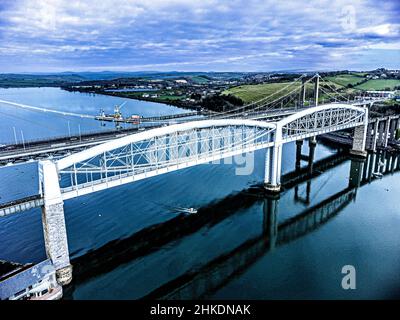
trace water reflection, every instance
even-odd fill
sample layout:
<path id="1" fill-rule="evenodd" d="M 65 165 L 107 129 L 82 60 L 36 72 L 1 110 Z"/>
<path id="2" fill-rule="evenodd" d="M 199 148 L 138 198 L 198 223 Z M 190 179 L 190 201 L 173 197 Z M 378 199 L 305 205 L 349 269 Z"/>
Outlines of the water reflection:
<path id="1" fill-rule="evenodd" d="M 178 299 L 203 298 L 209 296 L 239 274 L 243 272 L 259 259 L 272 250 L 295 240 L 312 232 L 328 222 L 342 211 L 351 201 L 355 201 L 358 188 L 379 178 L 375 175 L 378 171 L 384 176 L 400 170 L 400 155 L 381 152 L 377 154 L 370 154 L 365 161 L 351 159 L 348 183 L 346 187 L 314 205 L 308 207 L 300 213 L 279 223 L 279 197 L 272 197 L 265 194 L 261 186 L 256 185 L 199 209 L 198 215 L 181 215 L 162 223 L 153 225 L 138 232 L 127 238 L 113 241 L 72 261 L 74 268 L 74 284 L 66 289 L 66 298 L 72 298 L 76 286 L 102 274 L 109 272 L 123 264 L 157 251 L 163 246 L 171 242 L 197 232 L 206 225 L 210 227 L 227 218 L 236 214 L 242 209 L 251 207 L 257 203 L 262 203 L 263 213 L 263 230 L 261 234 L 246 241 L 232 250 L 225 252 L 212 260 L 177 277 L 160 286 L 145 296 L 145 298 Z M 305 199 L 310 199 L 312 181 L 315 177 L 340 165 L 348 159 L 345 154 L 339 153 L 314 163 L 312 167 L 307 166 L 303 168 L 296 166 L 296 170 L 284 175 L 282 180 L 286 191 L 303 183 L 307 184 Z M 295 201 L 299 200 L 298 192 L 294 192 Z"/>

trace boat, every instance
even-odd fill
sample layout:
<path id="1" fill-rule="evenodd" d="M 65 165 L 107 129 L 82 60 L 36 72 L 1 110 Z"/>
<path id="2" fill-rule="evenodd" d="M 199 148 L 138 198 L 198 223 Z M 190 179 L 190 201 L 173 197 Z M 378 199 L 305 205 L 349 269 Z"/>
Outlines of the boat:
<path id="1" fill-rule="evenodd" d="M 197 213 L 197 209 L 191 207 L 191 208 L 175 207 L 170 209 L 172 210 L 170 211 L 178 212 L 178 213 L 195 214 Z"/>
<path id="2" fill-rule="evenodd" d="M 187 208 L 185 207 L 173 206 L 161 204 L 157 204 L 167 209 L 172 212 L 188 214 L 195 214 L 199 211 L 195 208 L 191 207 Z"/>
<path id="3" fill-rule="evenodd" d="M 183 211 L 189 214 L 196 214 L 197 213 L 197 209 L 193 208 L 188 208 L 185 210 Z"/>

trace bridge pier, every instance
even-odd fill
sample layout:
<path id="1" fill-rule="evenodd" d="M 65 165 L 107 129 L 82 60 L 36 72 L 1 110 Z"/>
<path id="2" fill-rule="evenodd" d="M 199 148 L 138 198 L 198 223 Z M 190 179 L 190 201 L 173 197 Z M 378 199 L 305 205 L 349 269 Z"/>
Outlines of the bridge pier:
<path id="1" fill-rule="evenodd" d="M 395 138 L 396 138 L 397 131 L 400 131 L 400 115 L 397 119 L 396 125 L 396 129 Z"/>
<path id="2" fill-rule="evenodd" d="M 399 120 L 400 120 L 398 116 L 396 117 L 390 117 L 389 120 L 390 123 L 389 128 L 389 135 L 390 139 L 396 139 L 396 132 L 399 127 L 400 127 Z"/>
<path id="3" fill-rule="evenodd" d="M 57 282 L 61 285 L 66 285 L 70 283 L 72 279 L 72 267 L 70 263 L 66 228 L 64 214 L 63 202 L 59 185 L 58 176 L 56 165 L 52 162 L 48 160 L 39 162 L 40 189 L 43 194 L 44 204 L 42 207 L 42 220 L 45 244 L 47 257 L 51 260 L 56 270 Z"/>
<path id="4" fill-rule="evenodd" d="M 383 139 L 384 139 L 382 143 L 382 145 L 385 149 L 387 147 L 388 143 L 389 132 L 390 126 L 390 117 L 387 117 L 385 120 L 384 134 Z"/>
<path id="5" fill-rule="evenodd" d="M 282 149 L 282 145 L 276 145 L 266 149 L 265 172 L 264 186 L 267 191 L 273 193 L 279 193 L 281 189 L 281 171 Z"/>
<path id="6" fill-rule="evenodd" d="M 301 165 L 302 160 L 307 162 L 307 167 L 309 174 L 313 174 L 313 169 L 315 150 L 317 143 L 315 136 L 308 139 L 309 151 L 309 155 L 303 155 L 302 150 L 303 140 L 296 140 L 296 165 L 295 169 L 300 171 Z M 301 202 L 305 204 L 309 204 L 310 202 L 311 185 L 311 181 L 306 181 L 306 197 L 302 199 L 299 195 L 299 187 L 297 184 L 295 187 L 295 193 L 294 197 L 295 201 Z"/>
<path id="7" fill-rule="evenodd" d="M 358 157 L 365 158 L 367 157 L 367 153 L 365 149 L 366 147 L 366 141 L 368 126 L 368 109 L 366 109 L 366 112 L 364 116 L 364 124 L 356 127 L 354 129 L 353 140 L 353 144 L 352 148 L 350 152 L 353 155 Z"/>
<path id="8" fill-rule="evenodd" d="M 379 124 L 379 119 L 375 119 L 377 120 L 373 123 L 373 128 L 372 139 L 370 148 L 374 153 L 376 150 L 378 138 Z"/>
<path id="9" fill-rule="evenodd" d="M 296 170 L 300 169 L 301 165 L 302 151 L 303 140 L 296 140 L 296 161 L 295 166 Z"/>

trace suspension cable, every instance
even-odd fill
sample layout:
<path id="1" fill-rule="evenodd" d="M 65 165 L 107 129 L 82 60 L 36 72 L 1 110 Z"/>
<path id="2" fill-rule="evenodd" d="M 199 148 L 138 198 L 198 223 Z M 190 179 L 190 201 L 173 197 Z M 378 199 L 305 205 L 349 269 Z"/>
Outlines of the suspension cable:
<path id="1" fill-rule="evenodd" d="M 216 114 L 215 117 L 217 117 L 221 116 L 225 114 L 232 113 L 242 109 L 248 108 L 249 106 L 256 105 L 260 103 L 285 90 L 306 76 L 303 74 L 298 78 L 293 81 L 292 82 L 271 94 L 258 100 L 239 107 Z M 286 97 L 285 96 L 285 95 L 281 97 L 280 98 Z M 260 107 L 267 105 L 265 104 Z M 213 118 L 214 116 L 210 117 Z M 315 76 L 312 79 L 311 77 L 312 80 Z"/>
<path id="2" fill-rule="evenodd" d="M 273 104 L 284 98 L 289 96 L 295 92 L 299 88 L 296 88 L 294 89 L 285 95 L 274 100 L 268 103 L 261 106 L 259 106 L 250 110 L 248 110 L 249 112 L 254 111 L 267 106 L 267 105 L 271 105 L 270 107 L 265 109 L 265 111 L 267 111 L 273 109 Z M 314 75 L 313 77 L 308 80 L 304 82 L 304 86 L 305 85 L 314 79 L 317 75 Z M 228 115 L 228 117 L 231 116 L 236 116 L 244 113 L 247 111 L 243 111 L 243 112 L 236 114 L 232 115 Z"/>

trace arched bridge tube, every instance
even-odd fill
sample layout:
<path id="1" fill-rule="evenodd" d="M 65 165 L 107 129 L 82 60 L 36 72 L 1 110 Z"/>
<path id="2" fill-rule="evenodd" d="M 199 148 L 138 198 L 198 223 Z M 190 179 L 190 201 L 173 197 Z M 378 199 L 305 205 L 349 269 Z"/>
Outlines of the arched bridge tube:
<path id="1" fill-rule="evenodd" d="M 282 126 L 282 142 L 285 143 L 316 136 L 326 133 L 332 132 L 364 125 L 368 123 L 368 109 L 344 104 L 326 104 L 323 105 L 306 109 L 291 115 L 277 122 L 277 125 Z"/>
<path id="2" fill-rule="evenodd" d="M 273 123 L 243 119 L 221 119 L 189 122 L 145 131 L 111 141 L 61 159 L 56 162 L 61 179 L 61 191 L 63 200 L 106 189 L 115 186 L 190 167 L 273 146 L 274 142 L 270 137 L 274 132 L 277 126 Z"/>

